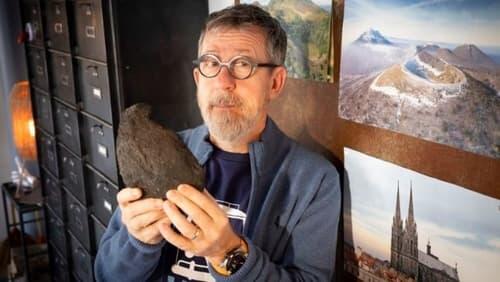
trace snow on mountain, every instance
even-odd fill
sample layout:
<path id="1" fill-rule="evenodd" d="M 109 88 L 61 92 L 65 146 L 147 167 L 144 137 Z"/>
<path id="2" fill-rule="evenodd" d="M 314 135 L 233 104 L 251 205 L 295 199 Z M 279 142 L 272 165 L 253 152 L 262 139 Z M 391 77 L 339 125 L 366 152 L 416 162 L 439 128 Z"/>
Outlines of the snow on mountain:
<path id="1" fill-rule="evenodd" d="M 385 38 L 380 32 L 373 29 L 370 29 L 359 36 L 355 41 L 348 45 L 342 50 L 341 63 L 341 73 L 351 75 L 371 73 L 383 70 L 392 65 L 399 63 L 414 54 L 414 47 L 411 48 L 407 45 L 394 44 Z"/>
<path id="2" fill-rule="evenodd" d="M 374 29 L 369 29 L 369 30 L 361 34 L 354 42 L 356 44 L 368 44 L 366 43 L 374 44 L 389 45 L 393 45 L 390 41 L 383 36 L 380 32 Z"/>
<path id="3" fill-rule="evenodd" d="M 432 55 L 434 55 L 440 47 L 439 45 L 430 43 L 428 43 L 424 45 L 419 45 L 416 47 L 417 53 L 420 52 L 425 51 L 431 54 Z"/>
<path id="4" fill-rule="evenodd" d="M 404 101 L 411 104 L 416 107 L 434 107 L 444 99 L 455 97 L 459 96 L 467 82 L 465 74 L 457 68 L 435 57 L 424 51 L 422 51 L 401 64 L 397 64 L 381 72 L 372 82 L 369 89 L 389 96 L 399 101 Z"/>

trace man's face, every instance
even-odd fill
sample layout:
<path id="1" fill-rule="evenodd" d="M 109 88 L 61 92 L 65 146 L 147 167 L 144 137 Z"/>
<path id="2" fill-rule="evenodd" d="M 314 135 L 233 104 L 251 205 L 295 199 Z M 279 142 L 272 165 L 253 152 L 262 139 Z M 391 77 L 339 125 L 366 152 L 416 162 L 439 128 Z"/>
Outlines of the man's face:
<path id="1" fill-rule="evenodd" d="M 205 78 L 196 67 L 193 73 L 197 86 L 197 99 L 202 115 L 211 135 L 225 142 L 233 142 L 253 132 L 266 118 L 267 105 L 274 96 L 273 91 L 273 69 L 265 68 L 257 68 L 252 76 L 244 80 L 240 80 L 233 78 L 226 67 L 222 67 L 219 74 L 212 78 Z M 269 63 L 266 50 L 266 38 L 258 27 L 249 27 L 243 29 L 223 28 L 207 31 L 199 51 L 199 55 L 211 54 L 216 56 L 224 63 L 239 55 L 250 57 L 257 63 Z"/>

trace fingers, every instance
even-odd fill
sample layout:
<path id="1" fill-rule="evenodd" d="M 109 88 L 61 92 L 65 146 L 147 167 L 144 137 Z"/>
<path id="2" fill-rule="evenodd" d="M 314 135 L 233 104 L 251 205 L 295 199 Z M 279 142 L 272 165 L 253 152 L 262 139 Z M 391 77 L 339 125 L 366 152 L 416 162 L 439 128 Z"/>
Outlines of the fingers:
<path id="1" fill-rule="evenodd" d="M 121 190 L 120 190 L 118 194 L 117 195 L 117 201 L 120 206 L 121 207 L 125 206 L 130 202 L 140 199 L 142 195 L 142 190 L 138 188 L 125 188 Z"/>
<path id="2" fill-rule="evenodd" d="M 130 219 L 128 223 L 128 227 L 133 230 L 137 231 L 141 231 L 148 228 L 151 225 L 155 223 L 159 220 L 167 216 L 165 214 L 162 210 L 156 210 L 154 211 L 153 211 L 141 214 Z"/>
<path id="3" fill-rule="evenodd" d="M 170 222 L 166 221 L 161 221 L 158 226 L 159 231 L 163 238 L 176 247 L 185 251 L 189 251 L 192 250 L 192 243 L 190 240 L 174 231 L 171 226 Z"/>
<path id="4" fill-rule="evenodd" d="M 150 211 L 161 210 L 163 201 L 160 199 L 148 198 L 133 202 L 129 202 L 126 206 L 122 208 L 122 217 L 126 222 L 133 218 L 139 215 L 150 212 Z"/>
<path id="5" fill-rule="evenodd" d="M 156 244 L 160 242 L 163 238 L 159 230 L 159 224 L 162 222 L 168 222 L 168 219 L 169 218 L 165 217 L 161 219 L 137 232 L 134 232 L 133 236 L 145 243 L 152 244 Z"/>
<path id="6" fill-rule="evenodd" d="M 207 206 L 202 206 L 199 202 L 195 202 L 191 199 L 179 192 L 175 190 L 170 190 L 167 194 L 168 202 L 171 203 L 164 206 L 168 209 L 164 209 L 168 216 L 176 210 L 177 210 L 176 206 L 181 210 L 199 226 L 203 229 L 207 228 L 212 224 L 213 220 L 206 212 Z M 180 216 L 186 220 L 186 216 L 178 212 L 178 214 L 173 213 Z M 178 227 L 177 226 L 176 222 L 173 223 Z M 214 203 L 209 203 L 212 205 Z M 171 208 L 175 207 L 175 209 Z"/>
<path id="7" fill-rule="evenodd" d="M 180 212 L 176 205 L 167 200 L 163 203 L 164 210 L 166 214 L 171 221 L 181 234 L 187 238 L 191 238 L 197 231 L 198 227 L 193 224 L 187 219 L 185 215 Z"/>
<path id="8" fill-rule="evenodd" d="M 176 191 L 189 200 L 194 203 L 198 206 L 203 208 L 204 213 L 206 214 L 214 220 L 220 219 L 221 217 L 225 217 L 225 213 L 221 210 L 214 198 L 210 195 L 206 189 L 202 192 L 189 185 L 183 184 L 178 186 L 178 190 L 171 190 L 168 192 L 174 192 Z M 180 206 L 183 210 L 185 209 L 181 206 Z M 200 218 L 200 220 L 206 220 L 201 218 Z M 194 221 L 194 215 L 192 215 Z"/>

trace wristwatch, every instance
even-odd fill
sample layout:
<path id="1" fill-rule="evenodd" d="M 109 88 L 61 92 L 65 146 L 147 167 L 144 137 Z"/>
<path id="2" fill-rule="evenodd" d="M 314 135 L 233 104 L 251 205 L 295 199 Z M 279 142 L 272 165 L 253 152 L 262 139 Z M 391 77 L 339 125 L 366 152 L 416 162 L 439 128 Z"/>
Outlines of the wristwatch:
<path id="1" fill-rule="evenodd" d="M 244 242 L 240 246 L 232 250 L 226 254 L 224 259 L 220 265 L 218 266 L 222 269 L 227 272 L 228 276 L 229 275 L 236 273 L 244 264 L 248 256 L 247 252 L 243 246 Z"/>

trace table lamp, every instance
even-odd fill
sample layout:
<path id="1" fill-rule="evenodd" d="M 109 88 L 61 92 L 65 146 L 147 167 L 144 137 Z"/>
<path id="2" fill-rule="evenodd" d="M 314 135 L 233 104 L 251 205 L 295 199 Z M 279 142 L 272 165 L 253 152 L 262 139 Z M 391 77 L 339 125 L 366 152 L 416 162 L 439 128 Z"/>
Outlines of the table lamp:
<path id="1" fill-rule="evenodd" d="M 18 188 L 16 194 L 19 196 L 21 192 L 29 192 L 39 184 L 38 180 L 35 176 L 31 175 L 24 165 L 26 161 L 37 160 L 37 151 L 35 139 L 35 130 L 33 118 L 30 91 L 30 89 L 28 81 L 20 81 L 15 84 L 12 89 L 10 95 L 10 103 L 13 139 L 17 154 L 16 161 L 17 171 L 12 172 L 12 177 Z"/>

